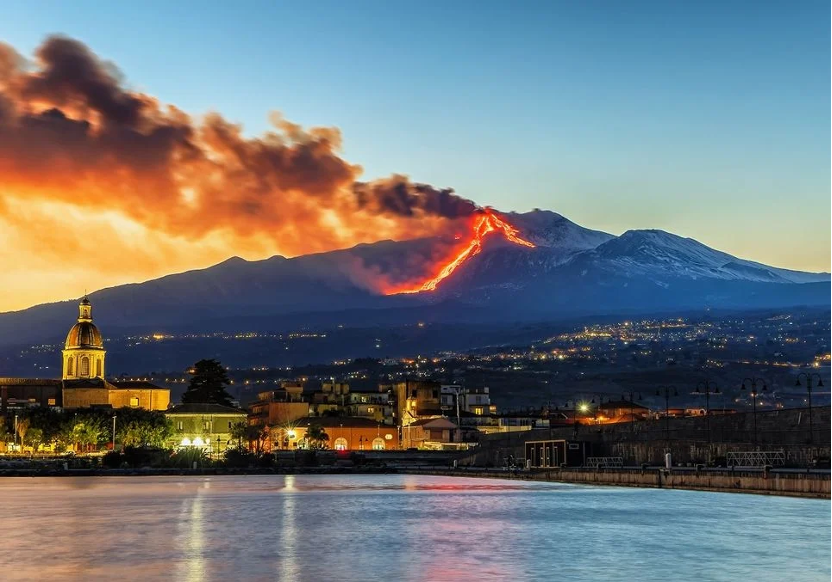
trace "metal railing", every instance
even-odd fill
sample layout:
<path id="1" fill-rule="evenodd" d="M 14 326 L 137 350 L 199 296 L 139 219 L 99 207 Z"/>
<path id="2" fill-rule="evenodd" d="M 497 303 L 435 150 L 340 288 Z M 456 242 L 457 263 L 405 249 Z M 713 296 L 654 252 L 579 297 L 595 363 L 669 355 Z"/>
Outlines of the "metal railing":
<path id="1" fill-rule="evenodd" d="M 728 467 L 732 467 L 743 468 L 747 467 L 784 466 L 786 462 L 786 455 L 783 449 L 778 451 L 748 451 L 730 452 L 726 453 L 726 459 Z"/>
<path id="2" fill-rule="evenodd" d="M 623 457 L 588 457 L 586 460 L 586 466 L 592 468 L 619 468 L 623 467 Z"/>

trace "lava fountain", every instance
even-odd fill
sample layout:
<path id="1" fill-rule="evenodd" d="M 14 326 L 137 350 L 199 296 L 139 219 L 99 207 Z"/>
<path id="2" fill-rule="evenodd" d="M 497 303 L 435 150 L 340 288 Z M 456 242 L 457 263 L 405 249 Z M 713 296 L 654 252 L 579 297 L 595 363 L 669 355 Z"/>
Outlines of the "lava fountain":
<path id="1" fill-rule="evenodd" d="M 440 266 L 438 273 L 431 278 L 415 286 L 394 289 L 387 292 L 388 295 L 397 294 L 409 294 L 434 291 L 441 282 L 447 278 L 460 266 L 468 260 L 481 252 L 485 237 L 492 233 L 501 234 L 508 242 L 531 248 L 535 248 L 534 244 L 520 237 L 517 229 L 504 220 L 495 215 L 491 210 L 487 209 L 474 220 L 472 237 L 468 244 L 454 257 Z"/>

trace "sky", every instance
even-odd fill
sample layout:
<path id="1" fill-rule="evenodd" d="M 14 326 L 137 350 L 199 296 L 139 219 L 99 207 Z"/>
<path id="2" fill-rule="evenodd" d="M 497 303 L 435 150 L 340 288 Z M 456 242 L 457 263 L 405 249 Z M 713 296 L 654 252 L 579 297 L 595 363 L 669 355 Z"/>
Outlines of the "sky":
<path id="1" fill-rule="evenodd" d="M 141 95 L 142 117 L 133 129 L 144 132 L 158 124 L 198 133 L 202 163 L 163 168 L 176 182 L 143 176 L 133 183 L 109 162 L 87 173 L 60 153 L 36 151 L 42 163 L 12 161 L 0 170 L 0 266 L 5 278 L 0 311 L 78 296 L 84 291 L 204 267 L 236 254 L 250 259 L 326 250 L 372 240 L 427 235 L 458 218 L 441 189 L 452 188 L 460 197 L 504 211 L 554 210 L 583 226 L 618 234 L 630 229 L 657 228 L 688 236 L 731 254 L 780 267 L 818 271 L 830 270 L 830 7 L 828 2 L 599 2 L 293 2 L 177 3 L 29 2 L 4 5 L 0 40 L 29 62 L 21 67 L 37 76 L 42 67 L 35 55 L 50 34 L 61 34 L 82 44 L 106 66 L 125 95 Z M 65 86 L 41 84 L 13 95 L 18 121 L 53 106 L 100 132 L 116 123 L 92 105 L 67 98 Z M 182 186 L 182 172 L 197 182 L 217 157 L 239 155 L 240 147 L 263 156 L 262 164 L 240 178 L 239 160 L 222 162 L 222 183 L 257 181 L 231 198 L 201 183 L 190 206 L 156 192 L 172 189 L 187 202 L 193 191 Z M 282 174 L 260 182 L 255 178 L 274 167 L 270 154 L 297 161 L 310 150 L 327 181 L 289 188 Z M 278 132 L 293 145 L 260 153 L 259 137 L 275 128 L 275 110 L 292 124 L 278 122 Z M 408 191 L 408 208 L 391 209 L 391 191 Z M 355 206 L 355 182 L 379 184 Z M 280 192 L 250 204 L 251 198 L 281 179 Z M 187 124 L 166 109 L 169 104 L 190 117 Z M 312 180 L 306 167 L 297 169 L 297 181 Z M 44 177 L 52 167 L 68 185 Z M 312 204 L 299 199 L 317 187 Z M 130 177 L 146 169 L 127 164 Z M 107 151 L 98 143 L 88 159 Z M 418 182 L 436 188 L 425 195 Z"/>

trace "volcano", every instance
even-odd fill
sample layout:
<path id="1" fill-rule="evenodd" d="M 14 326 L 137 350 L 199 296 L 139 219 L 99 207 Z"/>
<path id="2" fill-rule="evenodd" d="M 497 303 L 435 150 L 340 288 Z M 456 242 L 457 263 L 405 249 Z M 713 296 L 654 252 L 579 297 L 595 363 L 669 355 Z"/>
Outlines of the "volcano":
<path id="1" fill-rule="evenodd" d="M 520 214 L 485 210 L 474 214 L 459 242 L 431 238 L 363 244 L 349 249 L 290 258 L 278 257 L 252 262 L 235 257 L 209 268 L 171 275 L 139 284 L 123 285 L 89 294 L 106 334 L 143 331 L 196 332 L 263 330 L 281 330 L 291 326 L 344 324 L 365 326 L 420 321 L 446 322 L 477 321 L 487 314 L 489 321 L 548 320 L 575 315 L 648 313 L 709 308 L 738 309 L 799 306 L 829 306 L 830 274 L 790 271 L 735 257 L 694 240 L 658 230 L 633 230 L 617 236 L 583 227 L 556 213 L 541 210 Z M 14 345 L 57 340 L 72 319 L 78 302 L 71 300 L 0 315 L 0 345 Z"/>
<path id="2" fill-rule="evenodd" d="M 496 233 L 511 243 L 529 248 L 535 248 L 536 245 L 522 238 L 517 229 L 499 217 L 491 209 L 487 209 L 473 219 L 472 234 L 470 241 L 448 261 L 440 264 L 436 275 L 415 286 L 406 286 L 402 288 L 396 288 L 387 291 L 387 295 L 400 294 L 411 294 L 434 291 L 441 282 L 451 276 L 457 269 L 482 251 L 485 238 L 492 233 Z"/>

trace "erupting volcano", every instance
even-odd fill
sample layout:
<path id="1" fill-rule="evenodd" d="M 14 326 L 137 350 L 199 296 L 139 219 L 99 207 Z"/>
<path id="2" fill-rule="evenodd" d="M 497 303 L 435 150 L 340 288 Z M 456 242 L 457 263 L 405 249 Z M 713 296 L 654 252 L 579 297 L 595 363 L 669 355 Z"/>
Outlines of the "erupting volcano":
<path id="1" fill-rule="evenodd" d="M 486 236 L 493 232 L 499 233 L 509 242 L 531 248 L 535 248 L 534 244 L 520 237 L 517 229 L 504 220 L 495 215 L 490 209 L 486 209 L 473 220 L 473 236 L 469 243 L 455 256 L 450 260 L 442 265 L 436 275 L 420 284 L 387 291 L 388 295 L 405 293 L 410 294 L 428 291 L 434 291 L 440 283 L 451 275 L 457 268 L 482 251 L 483 242 Z"/>

